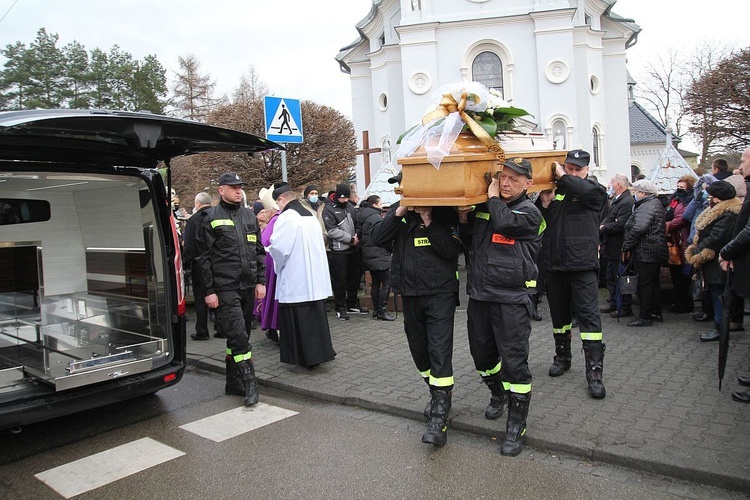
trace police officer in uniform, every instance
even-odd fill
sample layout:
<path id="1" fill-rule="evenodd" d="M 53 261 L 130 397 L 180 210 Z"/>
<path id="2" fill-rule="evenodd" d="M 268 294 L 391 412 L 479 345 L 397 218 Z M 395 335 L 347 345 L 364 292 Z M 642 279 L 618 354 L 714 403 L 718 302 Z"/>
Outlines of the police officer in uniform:
<path id="1" fill-rule="evenodd" d="M 217 317 L 227 338 L 227 353 L 230 357 L 227 364 L 226 383 L 226 393 L 245 395 L 245 406 L 252 406 L 258 402 L 258 392 L 249 340 L 253 311 L 254 299 L 262 299 L 265 295 L 265 251 L 261 243 L 260 228 L 253 212 L 242 205 L 242 188 L 245 184 L 235 172 L 226 172 L 219 177 L 219 204 L 208 210 L 196 236 L 197 255 L 195 259 L 200 270 L 205 292 L 205 302 L 210 309 L 218 309 Z"/>
<path id="2" fill-rule="evenodd" d="M 533 299 L 536 292 L 537 267 L 535 261 L 541 242 L 543 219 L 539 209 L 527 198 L 526 191 L 532 183 L 533 170 L 529 161 L 521 158 L 512 158 L 503 163 L 504 168 L 491 182 L 488 188 L 488 201 L 475 207 L 472 211 L 459 210 L 460 236 L 469 250 L 467 291 L 470 298 L 468 306 L 468 330 L 470 349 L 477 370 L 492 394 L 484 417 L 495 420 L 502 417 L 506 397 L 509 405 L 505 439 L 501 447 L 501 454 L 515 456 L 521 452 L 530 402 L 532 377 L 528 364 L 531 318 L 535 309 Z"/>
<path id="3" fill-rule="evenodd" d="M 604 187 L 593 180 L 587 178 L 590 154 L 580 149 L 571 151 L 567 154 L 564 167 L 556 163 L 556 189 L 555 196 L 548 209 L 542 249 L 542 257 L 545 261 L 548 271 L 546 286 L 553 328 L 556 354 L 548 375 L 555 378 L 570 369 L 572 356 L 571 347 L 572 326 L 571 301 L 576 313 L 585 357 L 585 370 L 589 394 L 593 398 L 604 398 L 606 394 L 602 379 L 605 345 L 602 341 L 602 332 L 600 312 L 598 305 L 599 227 L 606 204 L 607 196 Z"/>
<path id="4" fill-rule="evenodd" d="M 402 295 L 404 327 L 412 357 L 419 372 L 429 387 L 431 396 L 427 429 L 422 438 L 422 442 L 435 445 L 444 445 L 447 441 L 447 419 L 451 404 L 451 394 L 454 384 L 452 360 L 455 307 L 458 303 L 457 261 L 461 245 L 458 235 L 455 209 L 448 207 L 417 207 L 411 212 L 396 202 L 381 222 L 376 223 L 371 230 L 371 240 L 374 245 L 393 248 L 390 271 L 392 287 Z"/>

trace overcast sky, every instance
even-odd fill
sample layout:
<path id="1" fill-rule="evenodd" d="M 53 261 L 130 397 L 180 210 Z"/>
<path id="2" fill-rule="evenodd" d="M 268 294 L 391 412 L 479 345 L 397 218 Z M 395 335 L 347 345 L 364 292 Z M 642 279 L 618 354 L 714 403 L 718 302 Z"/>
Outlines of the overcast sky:
<path id="1" fill-rule="evenodd" d="M 202 69 L 216 81 L 218 94 L 231 93 L 243 73 L 253 65 L 273 94 L 283 97 L 309 99 L 335 108 L 348 116 L 352 115 L 349 77 L 341 72 L 334 58 L 340 49 L 357 39 L 355 24 L 368 14 L 373 0 L 65 0 L 0 0 L 0 47 L 19 41 L 29 44 L 33 41 L 39 28 L 58 34 L 60 47 L 75 39 L 89 51 L 97 47 L 108 51 L 115 43 L 138 59 L 153 53 L 167 70 L 170 80 L 178 68 L 177 57 L 192 54 L 200 61 Z M 736 0 L 712 0 L 708 9 L 706 3 L 659 0 L 619 0 L 613 10 L 620 15 L 634 19 L 643 29 L 637 45 L 628 51 L 629 67 L 635 77 L 645 60 L 654 60 L 654 55 L 667 46 L 690 49 L 698 42 L 707 41 L 745 47 L 750 46 L 750 33 L 746 17 L 736 10 L 744 2 Z"/>

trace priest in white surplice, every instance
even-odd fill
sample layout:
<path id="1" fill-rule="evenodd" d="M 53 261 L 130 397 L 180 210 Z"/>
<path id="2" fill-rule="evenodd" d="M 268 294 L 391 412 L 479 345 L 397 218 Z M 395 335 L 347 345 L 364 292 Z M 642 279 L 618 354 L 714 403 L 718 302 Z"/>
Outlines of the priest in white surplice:
<path id="1" fill-rule="evenodd" d="M 277 278 L 275 294 L 279 304 L 280 357 L 281 362 L 300 365 L 312 368 L 324 362 L 333 360 L 336 354 L 332 345 L 325 304 L 326 298 L 332 295 L 329 270 L 325 247 L 317 218 L 302 205 L 286 183 L 277 183 L 272 195 L 281 210 L 275 225 L 268 251 L 273 258 Z"/>

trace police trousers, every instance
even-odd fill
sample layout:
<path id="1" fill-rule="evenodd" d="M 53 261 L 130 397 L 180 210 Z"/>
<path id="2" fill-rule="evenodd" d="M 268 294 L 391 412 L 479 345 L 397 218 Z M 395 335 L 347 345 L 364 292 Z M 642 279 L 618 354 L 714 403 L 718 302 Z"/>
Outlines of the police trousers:
<path id="1" fill-rule="evenodd" d="M 532 376 L 528 365 L 529 347 L 529 339 L 531 331 L 531 322 L 532 300 L 529 295 L 525 304 L 509 304 L 469 299 L 467 314 L 469 346 L 476 369 L 483 378 L 493 377 L 499 374 L 504 384 L 511 392 L 529 393 Z"/>
<path id="2" fill-rule="evenodd" d="M 402 296 L 404 323 L 404 327 L 411 354 L 415 364 L 421 375 L 428 380 L 430 386 L 443 389 L 448 389 L 454 385 L 452 362 L 454 323 L 455 310 L 457 303 L 457 293 L 441 293 L 427 296 Z"/>

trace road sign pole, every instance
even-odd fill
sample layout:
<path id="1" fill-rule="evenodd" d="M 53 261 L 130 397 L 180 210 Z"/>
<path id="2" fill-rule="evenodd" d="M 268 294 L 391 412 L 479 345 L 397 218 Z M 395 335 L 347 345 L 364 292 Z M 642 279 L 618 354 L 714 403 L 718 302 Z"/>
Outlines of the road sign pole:
<path id="1" fill-rule="evenodd" d="M 286 150 L 282 150 L 281 153 L 281 158 L 282 176 L 282 180 L 283 182 L 287 182 L 287 163 Z"/>

